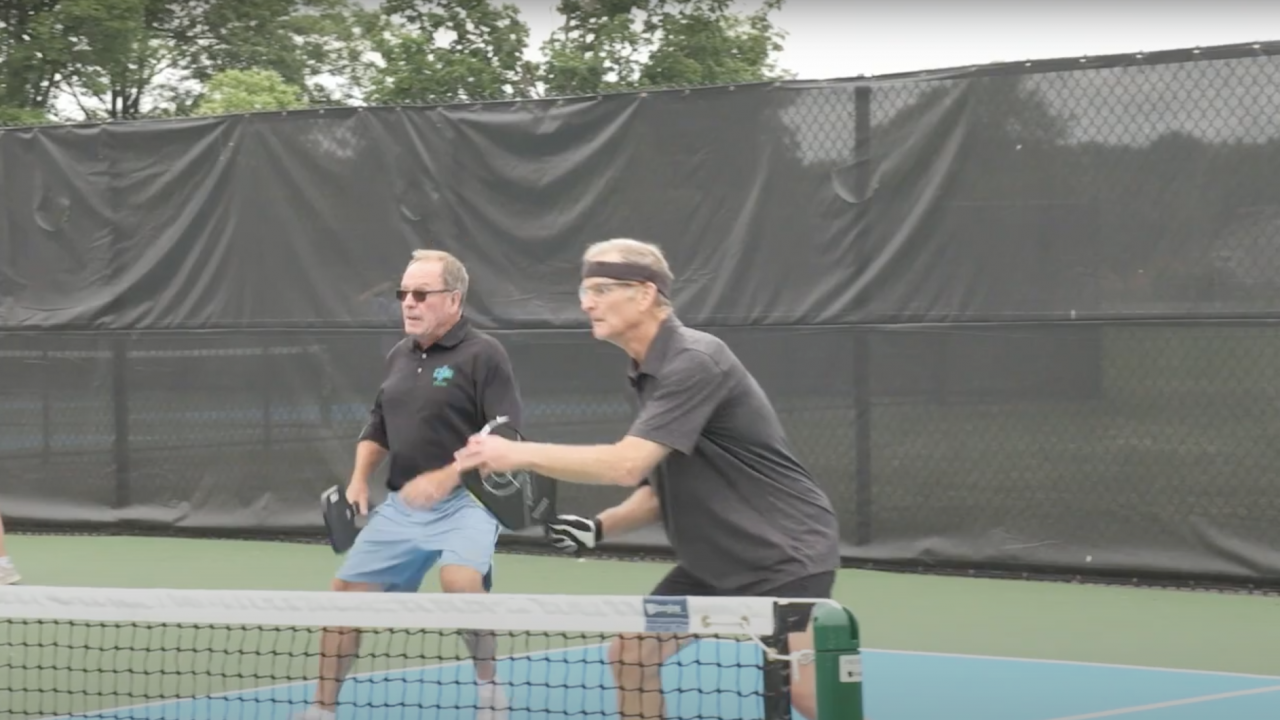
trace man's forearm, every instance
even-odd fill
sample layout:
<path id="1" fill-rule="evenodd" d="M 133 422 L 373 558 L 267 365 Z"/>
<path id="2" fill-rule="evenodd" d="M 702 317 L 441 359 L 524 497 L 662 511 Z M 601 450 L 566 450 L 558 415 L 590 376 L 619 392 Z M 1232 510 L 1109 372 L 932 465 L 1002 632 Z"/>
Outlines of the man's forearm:
<path id="1" fill-rule="evenodd" d="M 418 477 L 438 485 L 441 490 L 446 494 L 450 492 L 460 484 L 462 474 L 458 472 L 456 463 L 452 463 L 441 468 L 424 473 Z"/>
<path id="2" fill-rule="evenodd" d="M 660 503 L 656 494 L 651 486 L 641 486 L 629 498 L 618 505 L 603 511 L 598 515 L 602 537 L 610 538 L 626 534 L 632 531 L 658 522 L 661 517 Z"/>
<path id="3" fill-rule="evenodd" d="M 641 478 L 637 473 L 637 468 L 629 467 L 624 458 L 620 458 L 616 445 L 560 445 L 540 443 L 519 443 L 519 452 L 524 461 L 521 465 L 539 474 L 564 481 L 584 484 L 607 485 L 636 485 Z"/>

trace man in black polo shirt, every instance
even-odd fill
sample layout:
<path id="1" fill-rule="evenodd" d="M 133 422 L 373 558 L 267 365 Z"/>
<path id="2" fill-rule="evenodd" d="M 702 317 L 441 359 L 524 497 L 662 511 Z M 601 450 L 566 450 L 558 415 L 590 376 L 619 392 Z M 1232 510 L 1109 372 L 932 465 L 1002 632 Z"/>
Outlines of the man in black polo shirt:
<path id="1" fill-rule="evenodd" d="M 661 520 L 678 563 L 651 594 L 673 596 L 725 595 L 829 599 L 840 560 L 837 521 L 832 504 L 793 453 L 777 415 L 753 377 L 719 338 L 681 325 L 670 307 L 671 272 L 659 247 L 632 240 L 611 240 L 591 246 L 585 254 L 581 298 L 595 337 L 621 347 L 631 358 L 629 378 L 639 400 L 639 412 L 625 437 L 611 445 L 569 446 L 476 437 L 457 456 L 461 467 L 497 471 L 527 469 L 569 482 L 639 486 L 627 500 L 592 519 L 563 515 L 548 525 L 554 542 L 563 549 L 592 548 L 605 536 L 617 536 Z M 676 641 L 628 636 L 614 642 L 610 655 L 618 682 L 620 714 L 626 719 L 664 718 L 659 665 L 681 647 Z M 801 665 L 792 693 L 796 709 L 813 719 L 816 705 L 811 665 Z M 810 630 L 789 637 L 793 652 L 812 649 Z"/>
<path id="2" fill-rule="evenodd" d="M 495 339 L 472 328 L 462 313 L 469 281 L 465 268 L 452 254 L 436 251 L 416 251 L 404 274 L 398 292 L 406 337 L 387 355 L 387 375 L 377 394 L 367 423 L 358 440 L 354 470 L 345 496 L 363 514 L 368 511 L 368 478 L 389 455 L 388 499 L 375 509 L 335 576 L 333 590 L 417 592 L 426 573 L 438 563 L 444 592 L 479 593 L 491 589 L 493 556 L 500 527 L 495 518 L 462 487 L 453 454 L 489 421 L 507 415 L 513 428 L 521 428 L 522 406 L 507 352 Z M 296 720 L 332 720 L 340 687 L 358 650 L 359 631 L 328 629 L 322 637 L 321 677 L 313 704 Z M 465 636 L 476 665 L 479 705 L 478 720 L 502 720 L 509 704 L 495 676 L 493 633 L 470 633 Z"/>

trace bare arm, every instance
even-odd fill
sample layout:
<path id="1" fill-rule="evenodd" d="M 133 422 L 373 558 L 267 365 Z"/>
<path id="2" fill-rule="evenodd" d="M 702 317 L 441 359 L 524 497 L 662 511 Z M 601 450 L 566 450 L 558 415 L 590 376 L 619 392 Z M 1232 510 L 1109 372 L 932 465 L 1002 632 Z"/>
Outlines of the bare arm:
<path id="1" fill-rule="evenodd" d="M 357 439 L 356 454 L 350 485 L 358 488 L 367 486 L 368 479 L 381 463 L 388 453 L 388 440 L 382 408 L 382 390 L 378 391 L 370 411 L 368 420 Z"/>
<path id="2" fill-rule="evenodd" d="M 614 537 L 626 534 L 635 530 L 659 522 L 661 515 L 660 501 L 651 487 L 646 485 L 640 487 L 624 501 L 618 505 L 601 512 L 598 517 L 601 527 L 601 537 Z"/>
<path id="3" fill-rule="evenodd" d="M 672 452 L 691 454 L 702 439 L 703 430 L 731 388 L 717 362 L 703 352 L 689 350 L 668 361 L 664 376 L 654 395 L 646 400 L 625 436 L 615 444 L 565 445 L 525 442 L 512 444 L 481 440 L 458 454 L 458 459 L 466 467 L 488 464 L 497 469 L 526 469 L 567 482 L 602 485 L 639 486 L 652 470 Z"/>
<path id="4" fill-rule="evenodd" d="M 515 445 L 513 465 L 530 469 L 540 474 L 573 483 L 637 486 L 668 453 L 669 449 L 658 444 L 638 437 L 628 436 L 616 443 L 605 445 L 572 446 L 525 442 Z"/>

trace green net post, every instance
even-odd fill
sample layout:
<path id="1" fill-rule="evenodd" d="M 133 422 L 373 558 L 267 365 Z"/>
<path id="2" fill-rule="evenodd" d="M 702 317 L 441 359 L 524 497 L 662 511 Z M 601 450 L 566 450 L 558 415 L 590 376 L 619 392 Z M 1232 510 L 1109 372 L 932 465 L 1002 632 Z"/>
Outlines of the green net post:
<path id="1" fill-rule="evenodd" d="M 863 720 L 862 659 L 860 652 L 858 623 L 850 610 L 826 602 L 814 606 L 813 631 L 816 677 L 817 720 Z"/>

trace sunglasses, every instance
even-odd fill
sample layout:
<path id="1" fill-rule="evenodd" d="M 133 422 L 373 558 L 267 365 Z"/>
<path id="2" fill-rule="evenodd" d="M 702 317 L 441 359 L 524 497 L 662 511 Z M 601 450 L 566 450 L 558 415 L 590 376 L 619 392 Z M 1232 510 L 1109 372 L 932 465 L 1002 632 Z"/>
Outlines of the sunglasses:
<path id="1" fill-rule="evenodd" d="M 399 289 L 395 291 L 395 296 L 399 302 L 403 302 L 407 296 L 412 296 L 415 302 L 421 303 L 425 301 L 429 295 L 439 293 L 449 293 L 454 291 L 449 289 L 443 289 L 423 290 L 419 289 L 411 290 Z"/>

